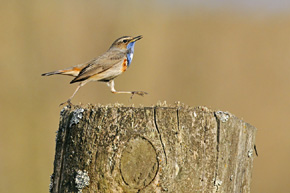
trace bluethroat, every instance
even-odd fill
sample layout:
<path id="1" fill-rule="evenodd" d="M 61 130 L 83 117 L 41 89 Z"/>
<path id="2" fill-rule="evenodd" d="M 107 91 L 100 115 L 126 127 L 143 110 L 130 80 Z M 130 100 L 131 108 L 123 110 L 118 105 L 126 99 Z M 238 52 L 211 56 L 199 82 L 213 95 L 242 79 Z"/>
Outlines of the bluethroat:
<path id="1" fill-rule="evenodd" d="M 61 105 L 66 103 L 71 104 L 71 100 L 82 86 L 91 81 L 97 81 L 106 82 L 110 88 L 112 93 L 116 94 L 121 93 L 131 94 L 131 98 L 136 94 L 142 96 L 148 93 L 141 91 L 116 91 L 114 85 L 114 78 L 115 78 L 125 72 L 130 65 L 132 61 L 134 52 L 134 48 L 136 41 L 141 39 L 142 37 L 141 35 L 136 37 L 126 36 L 121 37 L 114 41 L 110 48 L 104 54 L 85 63 L 77 65 L 61 70 L 59 70 L 42 74 L 42 76 L 48 76 L 58 74 L 71 76 L 75 77 L 70 83 L 80 82 L 80 83 L 71 97 L 65 102 L 60 104 Z"/>

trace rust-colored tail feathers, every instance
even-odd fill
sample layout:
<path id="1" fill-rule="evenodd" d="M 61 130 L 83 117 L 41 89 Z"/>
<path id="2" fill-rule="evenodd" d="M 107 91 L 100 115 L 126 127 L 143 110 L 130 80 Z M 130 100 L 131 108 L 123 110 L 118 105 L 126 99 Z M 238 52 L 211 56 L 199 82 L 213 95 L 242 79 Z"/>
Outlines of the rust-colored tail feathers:
<path id="1" fill-rule="evenodd" d="M 73 67 L 62 70 L 59 70 L 46 73 L 40 74 L 43 76 L 49 76 L 59 74 L 63 75 L 67 75 L 75 77 L 77 77 L 83 66 L 78 65 L 78 66 Z"/>

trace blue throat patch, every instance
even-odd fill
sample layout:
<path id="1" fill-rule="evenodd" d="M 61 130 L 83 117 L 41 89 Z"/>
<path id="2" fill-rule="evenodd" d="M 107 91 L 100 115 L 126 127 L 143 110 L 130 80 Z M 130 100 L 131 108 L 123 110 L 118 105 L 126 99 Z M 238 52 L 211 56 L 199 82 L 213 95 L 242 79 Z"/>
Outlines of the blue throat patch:
<path id="1" fill-rule="evenodd" d="M 134 52 L 134 48 L 135 42 L 132 42 L 128 44 L 127 47 L 128 52 L 127 53 L 127 66 L 129 67 L 132 61 Z"/>

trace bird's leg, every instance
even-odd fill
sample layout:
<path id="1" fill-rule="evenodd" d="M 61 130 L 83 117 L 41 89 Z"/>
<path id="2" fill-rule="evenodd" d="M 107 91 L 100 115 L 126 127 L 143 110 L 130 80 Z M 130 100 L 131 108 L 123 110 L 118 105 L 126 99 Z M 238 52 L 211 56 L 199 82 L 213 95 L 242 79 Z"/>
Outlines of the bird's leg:
<path id="1" fill-rule="evenodd" d="M 132 92 L 130 91 L 116 91 L 114 87 L 114 80 L 111 81 L 107 83 L 110 88 L 111 88 L 111 92 L 115 94 L 122 94 L 123 93 L 128 94 L 132 94 Z"/>
<path id="2" fill-rule="evenodd" d="M 114 80 L 112 80 L 107 83 L 110 88 L 111 88 L 111 92 L 115 94 L 124 94 L 122 93 L 127 94 L 132 94 L 131 98 L 136 94 L 141 96 L 145 96 L 144 95 L 149 93 L 142 91 L 116 91 L 114 87 Z"/>
<path id="3" fill-rule="evenodd" d="M 83 83 L 82 81 L 76 89 L 72 96 L 65 102 L 61 103 L 60 106 L 61 106 L 67 103 L 70 107 L 72 105 L 71 101 L 72 99 L 81 87 L 85 85 L 87 83 L 85 80 Z"/>

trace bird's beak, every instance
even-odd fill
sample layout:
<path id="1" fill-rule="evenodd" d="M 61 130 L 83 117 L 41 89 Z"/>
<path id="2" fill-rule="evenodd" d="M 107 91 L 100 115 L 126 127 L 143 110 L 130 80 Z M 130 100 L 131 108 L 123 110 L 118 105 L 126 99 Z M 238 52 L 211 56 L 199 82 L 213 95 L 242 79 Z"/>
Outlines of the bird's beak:
<path id="1" fill-rule="evenodd" d="M 141 35 L 135 37 L 130 41 L 133 42 L 134 42 L 141 39 L 142 38 L 144 37 Z"/>

